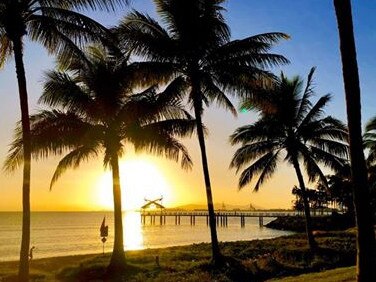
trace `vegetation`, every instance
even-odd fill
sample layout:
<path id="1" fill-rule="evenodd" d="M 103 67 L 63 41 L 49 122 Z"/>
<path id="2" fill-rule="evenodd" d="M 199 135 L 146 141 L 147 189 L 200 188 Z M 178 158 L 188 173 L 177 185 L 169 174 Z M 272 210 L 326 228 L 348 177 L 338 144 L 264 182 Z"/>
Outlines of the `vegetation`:
<path id="1" fill-rule="evenodd" d="M 295 235 L 266 240 L 243 241 L 219 243 L 226 262 L 222 268 L 214 268 L 207 262 L 211 255 L 211 245 L 205 243 L 186 246 L 161 249 L 150 249 L 139 251 L 127 251 L 127 272 L 122 277 L 130 281 L 181 281 L 182 277 L 187 281 L 250 281 L 263 281 L 275 277 L 282 277 L 323 270 L 354 265 L 356 253 L 355 246 L 355 234 L 351 232 L 330 232 L 317 235 L 318 251 L 315 257 L 311 255 L 304 235 Z M 98 280 L 105 276 L 107 263 L 110 259 L 110 254 L 103 255 L 90 255 L 43 259 L 31 261 L 32 276 L 42 281 L 58 280 L 63 281 L 79 281 Z M 4 282 L 15 272 L 16 262 L 0 263 L 0 274 Z M 159 256 L 159 267 L 156 263 L 156 256 Z"/>
<path id="2" fill-rule="evenodd" d="M 356 281 L 355 272 L 355 268 L 353 267 L 347 267 L 343 268 L 339 268 L 334 270 L 330 270 L 312 274 L 308 274 L 300 275 L 295 277 L 291 277 L 282 279 L 274 280 L 270 280 L 270 282 L 274 281 L 285 282 L 303 282 L 307 281 L 324 282 L 329 282 L 333 281 L 340 282 L 351 282 Z"/>
<path id="3" fill-rule="evenodd" d="M 191 119 L 188 113 L 181 108 L 179 100 L 173 95 L 176 85 L 171 83 L 162 93 L 157 93 L 154 86 L 147 88 L 142 93 L 133 94 L 134 89 L 138 87 L 145 87 L 147 83 L 139 79 L 141 67 L 128 64 L 127 58 L 113 50 L 112 54 L 101 48 L 89 47 L 86 52 L 73 54 L 68 64 L 65 59 L 59 58 L 60 67 L 61 71 L 52 71 L 47 73 L 43 93 L 39 102 L 51 108 L 31 116 L 31 150 L 35 159 L 67 153 L 59 163 L 51 182 L 51 187 L 68 168 L 77 168 L 83 162 L 103 154 L 104 167 L 108 167 L 112 170 L 113 184 L 115 230 L 114 247 L 108 271 L 113 272 L 122 271 L 125 266 L 119 163 L 119 158 L 124 155 L 124 148 L 126 144 L 132 144 L 137 152 L 142 150 L 169 158 L 178 161 L 180 157 L 183 168 L 189 168 L 192 164 L 186 148 L 174 137 L 182 137 L 193 133 L 195 126 L 195 121 Z M 16 168 L 23 160 L 23 144 L 19 127 L 5 166 L 11 170 Z"/>
<path id="4" fill-rule="evenodd" d="M 357 262 L 357 281 L 376 281 L 376 243 L 373 224 L 373 218 L 371 217 L 370 196 L 368 182 L 366 162 L 364 157 L 361 120 L 361 98 L 359 76 L 356 55 L 356 50 L 352 18 L 351 0 L 334 0 L 334 4 L 337 18 L 340 42 L 340 47 L 343 69 L 343 78 L 344 82 L 349 132 L 350 154 L 351 172 L 352 178 L 354 203 L 358 232 L 357 249 L 358 253 Z"/>
<path id="5" fill-rule="evenodd" d="M 350 228 L 354 227 L 355 223 L 353 218 L 346 214 L 342 215 L 342 214 L 333 213 L 332 215 L 328 216 L 313 217 L 311 222 L 312 226 L 312 230 L 319 231 L 331 231 L 346 230 Z M 272 221 L 266 225 L 266 227 L 279 230 L 285 230 L 299 232 L 305 232 L 306 228 L 305 219 L 301 216 L 290 216 L 286 217 L 280 217 Z"/>
<path id="6" fill-rule="evenodd" d="M 310 100 L 314 93 L 312 82 L 314 70 L 313 68 L 308 76 L 306 85 L 303 89 L 303 82 L 298 76 L 290 80 L 282 74 L 275 86 L 264 93 L 265 101 L 246 100 L 242 106 L 246 108 L 254 108 L 260 111 L 260 118 L 253 124 L 238 128 L 230 138 L 231 145 L 241 144 L 240 148 L 236 151 L 230 164 L 230 168 L 236 168 L 238 172 L 245 167 L 239 178 L 239 189 L 249 184 L 257 174 L 258 178 L 253 189 L 257 192 L 262 184 L 273 175 L 277 168 L 278 163 L 282 157 L 282 153 L 285 152 L 284 160 L 293 165 L 298 179 L 300 192 L 303 199 L 304 210 L 306 219 L 306 232 L 311 250 L 315 251 L 316 245 L 313 237 L 310 210 L 306 186 L 300 165 L 303 161 L 310 183 L 318 179 L 327 186 L 327 181 L 319 165 L 323 165 L 337 171 L 342 169 L 344 165 L 344 160 L 347 156 L 347 130 L 345 125 L 335 118 L 328 116 L 324 117 L 324 108 L 330 100 L 330 95 L 323 96 L 313 105 Z"/>
<path id="7" fill-rule="evenodd" d="M 201 154 L 209 217 L 212 247 L 212 259 L 214 263 L 220 262 L 220 252 L 218 244 L 211 186 L 202 119 L 204 108 L 213 102 L 229 110 L 236 116 L 236 111 L 226 94 L 242 94 L 247 88 L 257 85 L 264 80 L 270 80 L 271 75 L 266 69 L 267 67 L 287 63 L 287 59 L 282 56 L 268 53 L 272 46 L 282 39 L 288 38 L 287 34 L 279 33 L 262 34 L 239 40 L 231 41 L 231 35 L 230 30 L 223 16 L 224 7 L 223 6 L 224 0 L 195 0 L 191 1 L 169 0 L 154 0 L 158 13 L 162 20 L 162 25 L 148 15 L 135 11 L 128 15 L 116 30 L 125 48 L 131 48 L 134 54 L 161 66 L 163 70 L 171 69 L 172 79 L 181 81 L 181 93 L 187 94 L 188 100 L 194 111 L 194 115 L 197 123 L 197 133 Z"/>
<path id="8" fill-rule="evenodd" d="M 364 143 L 365 148 L 369 150 L 368 156 L 367 157 L 367 161 L 369 166 L 376 165 L 376 116 L 371 119 L 370 119 L 366 125 L 366 131 L 363 137 Z"/>

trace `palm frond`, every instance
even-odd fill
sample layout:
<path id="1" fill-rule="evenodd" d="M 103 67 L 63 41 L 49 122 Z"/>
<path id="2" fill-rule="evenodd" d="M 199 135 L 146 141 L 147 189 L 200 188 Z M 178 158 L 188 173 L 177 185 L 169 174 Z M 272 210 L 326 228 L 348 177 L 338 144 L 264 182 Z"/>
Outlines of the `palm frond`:
<path id="1" fill-rule="evenodd" d="M 256 55 L 267 55 L 266 52 L 270 50 L 274 44 L 278 43 L 280 40 L 289 38 L 287 34 L 281 33 L 269 33 L 265 34 L 261 34 L 249 37 L 244 39 L 231 41 L 217 48 L 210 53 L 205 59 L 206 64 L 226 61 L 230 59 L 235 59 L 239 58 L 243 56 Z M 282 56 L 278 56 L 280 62 L 284 64 L 290 62 Z M 269 59 L 266 56 L 265 59 Z"/>
<path id="2" fill-rule="evenodd" d="M 170 61 L 171 57 L 174 57 L 176 53 L 175 46 L 167 31 L 148 15 L 135 11 L 133 11 L 124 19 L 114 31 L 120 41 L 121 46 L 126 49 L 130 49 L 136 55 L 145 57 L 147 59 L 152 59 L 159 62 Z"/>
<path id="3" fill-rule="evenodd" d="M 260 176 L 254 188 L 255 191 L 257 191 L 262 183 L 272 175 L 275 171 L 279 153 L 279 151 L 275 152 L 270 152 L 266 154 L 260 158 L 242 172 L 239 179 L 239 189 L 243 188 L 250 182 L 251 182 L 254 176 L 259 174 Z"/>
<path id="4" fill-rule="evenodd" d="M 305 90 L 304 89 L 303 95 L 300 102 L 300 107 L 297 114 L 297 119 L 299 123 L 306 115 L 309 111 L 312 106 L 312 104 L 310 101 L 311 96 L 314 95 L 313 82 L 313 76 L 316 69 L 316 67 L 312 67 L 309 73 L 307 78 Z"/>
<path id="5" fill-rule="evenodd" d="M 365 129 L 367 132 L 372 131 L 376 131 L 376 116 L 374 117 L 368 121 L 366 125 L 366 129 Z"/>
<path id="6" fill-rule="evenodd" d="M 276 142 L 267 140 L 265 141 L 261 141 L 248 144 L 244 145 L 236 151 L 232 159 L 230 164 L 230 168 L 236 168 L 236 173 L 250 162 L 270 152 L 276 151 L 280 145 Z"/>
<path id="7" fill-rule="evenodd" d="M 50 71 L 45 74 L 45 82 L 43 88 L 43 92 L 38 102 L 43 104 L 54 108 L 58 108 L 75 111 L 79 111 L 86 110 L 92 106 L 92 99 L 86 91 L 68 74 L 55 71 Z"/>
<path id="8" fill-rule="evenodd" d="M 95 10 L 99 10 L 114 11 L 119 8 L 122 8 L 129 4 L 133 0 L 70 0 L 58 1 L 54 0 L 53 2 L 57 2 L 56 4 L 63 2 L 66 8 L 72 8 L 76 9 L 81 10 L 89 8 Z"/>
<path id="9" fill-rule="evenodd" d="M 235 131 L 230 137 L 230 141 L 231 145 L 240 144 L 245 144 L 249 142 L 264 141 L 273 139 L 275 140 L 283 138 L 283 128 L 279 125 L 277 120 L 273 119 L 269 119 L 263 118 L 265 119 L 260 119 L 253 124 L 244 126 L 237 129 Z"/>
<path id="10" fill-rule="evenodd" d="M 201 78 L 202 87 L 201 85 L 202 90 L 202 94 L 211 102 L 215 101 L 218 106 L 230 111 L 234 116 L 237 116 L 237 111 L 235 107 L 234 107 L 232 103 L 226 95 L 215 83 L 210 77 L 211 76 L 205 76 Z"/>
<path id="11" fill-rule="evenodd" d="M 4 66 L 7 60 L 11 55 L 13 50 L 12 49 L 12 43 L 6 35 L 0 32 L 0 68 L 1 70 Z"/>
<path id="12" fill-rule="evenodd" d="M 89 161 L 92 157 L 93 158 L 97 157 L 99 152 L 98 153 L 97 147 L 85 146 L 85 145 L 77 148 L 70 152 L 65 156 L 63 158 L 59 163 L 55 171 L 51 180 L 50 187 L 51 190 L 53 186 L 65 171 L 70 168 L 78 168 L 81 163 L 85 161 Z"/>
<path id="13" fill-rule="evenodd" d="M 322 114 L 324 113 L 324 109 L 323 109 L 326 105 L 331 99 L 331 95 L 329 94 L 325 94 L 327 95 L 322 96 L 310 110 L 307 114 L 302 120 L 300 124 L 300 126 L 304 126 L 308 123 L 313 121 L 314 119 L 318 120 L 317 119 L 321 118 Z"/>
<path id="14" fill-rule="evenodd" d="M 100 42 L 104 42 L 112 36 L 108 29 L 88 17 L 73 11 L 59 8 L 44 7 L 40 7 L 41 14 L 34 14 L 30 16 L 30 19 L 27 23 L 28 32 L 32 40 L 39 42 L 46 47 L 50 53 L 58 53 L 60 57 L 68 60 L 72 54 L 81 52 L 80 47 L 87 43 Z"/>
<path id="15" fill-rule="evenodd" d="M 308 148 L 302 146 L 299 150 L 303 158 L 304 166 L 305 164 L 305 169 L 309 179 L 309 182 L 313 182 L 319 179 L 321 183 L 322 184 L 326 187 L 328 187 L 328 183 L 326 177 L 319 166 L 317 160 L 312 154 L 312 152 L 310 152 Z"/>
<path id="16" fill-rule="evenodd" d="M 168 133 L 162 131 L 156 132 L 153 128 L 147 127 L 142 128 L 138 127 L 132 129 L 134 130 L 129 129 L 127 135 L 125 139 L 134 145 L 136 152 L 145 152 L 159 156 L 163 156 L 169 159 L 173 160 L 178 162 L 180 158 L 181 167 L 184 169 L 190 169 L 193 164 L 186 147 Z"/>

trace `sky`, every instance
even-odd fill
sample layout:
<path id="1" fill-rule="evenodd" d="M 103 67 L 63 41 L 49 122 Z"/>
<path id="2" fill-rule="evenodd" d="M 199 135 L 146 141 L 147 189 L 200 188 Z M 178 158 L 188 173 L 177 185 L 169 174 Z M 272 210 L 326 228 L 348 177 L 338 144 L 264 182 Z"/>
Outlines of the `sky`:
<path id="1" fill-rule="evenodd" d="M 289 76 L 299 75 L 305 78 L 311 67 L 316 66 L 315 83 L 317 97 L 330 93 L 334 96 L 326 112 L 346 122 L 344 96 L 336 20 L 332 1 L 316 0 L 266 0 L 260 1 L 238 0 L 229 0 L 225 5 L 227 10 L 225 17 L 232 31 L 232 39 L 239 39 L 265 32 L 285 32 L 292 38 L 282 42 L 273 49 L 274 53 L 282 54 L 290 60 L 291 64 L 273 69 L 277 75 L 282 71 Z M 253 193 L 251 185 L 238 192 L 237 185 L 238 176 L 228 168 L 232 156 L 236 149 L 229 144 L 228 137 L 238 127 L 255 122 L 257 116 L 252 113 L 241 113 L 237 118 L 214 106 L 205 110 L 204 121 L 210 133 L 206 141 L 214 199 L 215 203 L 229 205 L 251 205 L 264 208 L 290 208 L 293 200 L 290 189 L 298 183 L 292 168 L 282 164 L 276 175 L 262 186 L 259 192 Z M 194 138 L 181 140 L 188 148 L 194 162 L 194 168 L 190 171 L 182 171 L 178 163 L 144 154 L 135 155 L 131 147 L 127 147 L 126 153 L 121 162 L 121 181 L 123 193 L 123 202 L 126 208 L 138 208 L 144 203 L 144 198 L 150 199 L 163 196 L 163 203 L 169 207 L 195 203 L 205 204 L 205 193 L 198 141 Z M 59 159 L 59 157 L 32 163 L 31 198 L 31 207 L 33 211 L 99 210 L 112 209 L 111 180 L 110 173 L 103 168 L 102 159 L 92 160 L 75 170 L 68 170 L 50 192 L 49 183 Z M 352 1 L 354 22 L 362 93 L 362 117 L 364 122 L 376 114 L 376 100 L 373 95 L 376 88 L 376 53 L 374 49 L 376 42 L 376 1 Z M 15 124 L 20 118 L 18 94 L 13 57 L 0 72 L 0 164 L 4 162 Z M 26 41 L 24 52 L 31 114 L 38 110 L 37 101 L 41 93 L 44 72 L 54 67 L 54 57 L 46 53 L 42 46 Z M 0 211 L 21 211 L 21 170 L 11 174 L 0 171 Z M 124 8 L 115 12 L 84 12 L 106 26 L 114 26 L 131 8 Z M 133 0 L 131 7 L 157 17 L 152 0 Z M 237 107 L 239 101 L 233 100 Z"/>

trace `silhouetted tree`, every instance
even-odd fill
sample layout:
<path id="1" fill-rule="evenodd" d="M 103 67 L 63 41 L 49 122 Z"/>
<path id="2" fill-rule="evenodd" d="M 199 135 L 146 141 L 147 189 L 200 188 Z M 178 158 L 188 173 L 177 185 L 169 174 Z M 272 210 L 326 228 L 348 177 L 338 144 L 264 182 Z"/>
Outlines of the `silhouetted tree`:
<path id="1" fill-rule="evenodd" d="M 18 86 L 21 112 L 22 128 L 24 143 L 24 159 L 22 198 L 23 211 L 22 228 L 22 237 L 20 254 L 19 277 L 19 281 L 28 281 L 29 267 L 28 255 L 30 242 L 30 174 L 31 168 L 30 164 L 31 160 L 30 143 L 30 128 L 27 87 L 25 71 L 23 60 L 23 40 L 25 36 L 34 41 L 41 43 L 50 53 L 59 53 L 63 54 L 67 57 L 78 48 L 75 43 L 93 40 L 97 40 L 103 36 L 106 32 L 104 28 L 96 22 L 85 16 L 72 10 L 77 9 L 89 8 L 114 9 L 115 5 L 127 2 L 127 0 L 79 0 L 59 1 L 53 0 L 49 1 L 35 0 L 0 0 L 0 68 L 4 64 L 7 58 L 14 54 Z"/>
<path id="2" fill-rule="evenodd" d="M 349 165 L 345 165 L 343 169 L 332 175 L 327 176 L 328 180 L 328 188 L 327 192 L 329 195 L 330 199 L 343 207 L 345 207 L 347 214 L 351 217 L 355 219 L 355 215 L 353 201 L 353 197 L 352 193 L 353 187 L 351 179 L 351 173 Z"/>
<path id="3" fill-rule="evenodd" d="M 124 19 L 117 30 L 120 40 L 126 47 L 130 47 L 136 55 L 158 64 L 163 71 L 171 69 L 171 78 L 184 80 L 185 84 L 181 92 L 187 94 L 189 103 L 193 109 L 197 124 L 197 133 L 201 154 L 209 217 L 209 224 L 211 233 L 212 253 L 213 264 L 217 264 L 221 259 L 217 236 L 212 191 L 206 149 L 204 132 L 202 126 L 202 118 L 204 107 L 214 102 L 236 114 L 236 110 L 225 93 L 241 94 L 245 88 L 263 79 L 270 79 L 271 75 L 265 68 L 288 62 L 283 56 L 268 53 L 273 45 L 282 39 L 289 38 L 285 33 L 270 33 L 257 35 L 240 40 L 231 41 L 230 30 L 223 17 L 224 5 L 225 0 L 192 0 L 188 1 L 174 0 L 154 0 L 159 15 L 163 24 L 145 14 L 135 11 Z"/>
<path id="4" fill-rule="evenodd" d="M 36 159 L 67 153 L 59 163 L 51 181 L 51 187 L 68 168 L 76 168 L 84 161 L 104 155 L 104 166 L 111 168 L 113 180 L 114 211 L 115 233 L 113 251 L 110 263 L 108 267 L 108 273 L 121 273 L 125 266 L 119 163 L 119 159 L 124 153 L 124 146 L 129 143 L 133 145 L 136 151 L 144 151 L 158 155 L 162 155 L 176 161 L 180 158 L 182 167 L 188 169 L 191 165 L 191 160 L 186 149 L 174 136 L 180 137 L 192 134 L 195 128 L 195 121 L 181 108 L 179 100 L 172 93 L 178 92 L 177 85 L 172 83 L 161 93 L 156 93 L 155 87 L 150 87 L 138 94 L 133 94 L 133 90 L 147 87 L 147 82 L 141 79 L 142 74 L 138 65 L 129 65 L 126 57 L 119 56 L 117 52 L 109 53 L 101 48 L 89 47 L 85 53 L 73 54 L 69 63 L 63 59 L 58 71 L 51 71 L 47 73 L 43 93 L 40 99 L 41 103 L 52 108 L 31 116 L 31 152 Z M 23 159 L 23 144 L 18 127 L 15 140 L 12 145 L 5 167 L 10 170 L 17 168 Z"/>
<path id="5" fill-rule="evenodd" d="M 314 251 L 316 244 L 312 234 L 310 208 L 304 179 L 299 160 L 302 161 L 307 173 L 310 183 L 318 179 L 327 185 L 326 179 L 318 164 L 321 164 L 337 171 L 343 167 L 344 163 L 342 158 L 347 156 L 347 135 L 346 126 L 336 119 L 329 116 L 323 117 L 323 109 L 330 100 L 330 95 L 323 96 L 314 105 L 309 101 L 314 93 L 312 85 L 313 68 L 309 75 L 305 88 L 303 88 L 303 82 L 298 76 L 290 80 L 282 74 L 276 85 L 265 94 L 268 103 L 255 103 L 251 106 L 260 111 L 260 119 L 253 124 L 238 128 L 230 138 L 231 145 L 241 144 L 241 148 L 236 151 L 230 164 L 230 168 L 236 168 L 238 172 L 246 166 L 240 175 L 239 184 L 239 190 L 249 184 L 257 174 L 258 178 L 253 191 L 258 191 L 262 184 L 273 175 L 282 156 L 282 152 L 286 153 L 284 160 L 294 167 L 298 180 L 303 201 L 306 220 L 306 231 L 310 248 Z M 244 102 L 243 107 L 248 107 L 253 100 Z M 255 162 L 248 166 L 251 161 Z"/>
<path id="6" fill-rule="evenodd" d="M 343 73 L 347 111 L 347 116 L 349 131 L 350 156 L 352 180 L 354 187 L 353 191 L 354 195 L 354 203 L 356 215 L 357 231 L 357 281 L 376 281 L 376 247 L 374 227 L 370 209 L 370 196 L 367 175 L 367 169 L 363 149 L 361 118 L 361 102 L 359 77 L 352 19 L 351 0 L 334 0 L 334 3 L 338 25 L 340 43 L 340 47 L 343 69 Z"/>

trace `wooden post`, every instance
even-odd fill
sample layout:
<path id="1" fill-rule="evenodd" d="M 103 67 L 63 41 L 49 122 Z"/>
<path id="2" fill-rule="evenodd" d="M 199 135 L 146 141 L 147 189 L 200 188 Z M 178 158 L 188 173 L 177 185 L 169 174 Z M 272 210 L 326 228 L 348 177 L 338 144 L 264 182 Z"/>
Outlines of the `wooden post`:
<path id="1" fill-rule="evenodd" d="M 262 227 L 264 226 L 263 221 L 263 217 L 261 216 L 259 216 L 259 226 Z"/>

